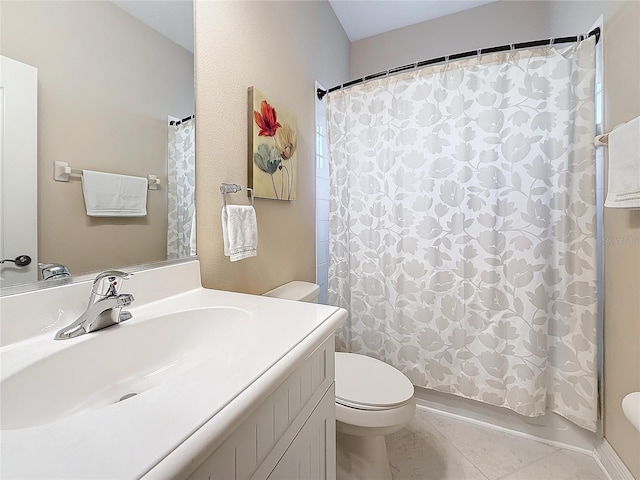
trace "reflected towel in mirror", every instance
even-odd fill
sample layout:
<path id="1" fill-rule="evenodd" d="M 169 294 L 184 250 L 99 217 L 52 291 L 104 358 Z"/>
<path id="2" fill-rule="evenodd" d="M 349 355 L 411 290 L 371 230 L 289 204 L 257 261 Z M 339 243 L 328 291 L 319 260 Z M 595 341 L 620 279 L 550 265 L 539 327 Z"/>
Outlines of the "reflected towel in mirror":
<path id="1" fill-rule="evenodd" d="M 147 215 L 146 207 L 148 182 L 146 178 L 106 173 L 87 170 L 83 170 L 82 183 L 87 215 L 99 217 L 138 217 Z"/>
<path id="2" fill-rule="evenodd" d="M 612 208 L 640 208 L 640 116 L 616 128 L 609 134 L 608 149 L 609 164 L 608 191 L 604 206 Z"/>

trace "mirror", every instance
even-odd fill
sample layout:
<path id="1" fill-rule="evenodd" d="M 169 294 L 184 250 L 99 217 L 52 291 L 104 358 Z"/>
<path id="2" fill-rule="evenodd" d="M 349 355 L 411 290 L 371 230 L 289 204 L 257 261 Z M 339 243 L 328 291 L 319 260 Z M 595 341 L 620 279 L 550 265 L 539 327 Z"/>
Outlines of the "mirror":
<path id="1" fill-rule="evenodd" d="M 22 269 L 10 261 L 0 265 L 0 286 L 36 281 L 39 277 L 38 264 L 65 264 L 74 276 L 110 268 L 146 264 L 195 254 L 195 237 L 191 227 L 195 219 L 195 121 L 190 118 L 195 112 L 193 43 L 193 4 L 191 0 L 146 1 L 42 1 L 2 2 L 0 16 L 0 53 L 2 57 L 2 135 L 3 141 L 1 206 L 3 227 L 0 249 L 1 259 L 29 255 L 34 261 Z M 154 174 L 159 180 L 159 188 L 146 190 L 146 216 L 87 216 L 81 172 L 87 170 L 147 178 Z M 66 162 L 73 170 L 67 182 L 54 181 L 54 162 Z M 35 73 L 35 81 L 11 80 L 15 68 L 27 75 Z M 21 102 L 28 106 L 12 117 L 13 107 Z M 32 184 L 37 196 L 29 190 Z M 30 91 L 24 86 L 35 85 Z"/>

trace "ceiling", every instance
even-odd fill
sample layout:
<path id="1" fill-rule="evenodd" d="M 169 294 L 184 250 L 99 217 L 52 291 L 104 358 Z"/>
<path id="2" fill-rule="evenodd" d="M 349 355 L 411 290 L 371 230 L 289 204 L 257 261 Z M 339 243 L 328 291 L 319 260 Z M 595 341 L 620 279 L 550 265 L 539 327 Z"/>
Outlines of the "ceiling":
<path id="1" fill-rule="evenodd" d="M 457 0 L 328 0 L 351 42 L 396 29 L 455 13 L 489 3 L 496 0 L 479 0 L 473 1 Z"/>
<path id="2" fill-rule="evenodd" d="M 194 31 L 193 0 L 110 0 L 117 6 L 165 36 L 174 42 L 193 53 L 194 49 Z"/>
<path id="3" fill-rule="evenodd" d="M 489 3 L 496 0 L 328 0 L 342 26 L 351 42 L 396 29 L 455 13 Z M 194 50 L 194 35 L 193 0 L 111 0 L 114 4 L 191 52 Z"/>

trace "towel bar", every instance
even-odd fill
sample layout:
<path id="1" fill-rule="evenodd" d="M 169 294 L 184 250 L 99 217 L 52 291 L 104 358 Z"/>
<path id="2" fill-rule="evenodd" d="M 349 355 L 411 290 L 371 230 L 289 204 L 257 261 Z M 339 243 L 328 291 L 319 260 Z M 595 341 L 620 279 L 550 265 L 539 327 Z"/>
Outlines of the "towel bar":
<path id="1" fill-rule="evenodd" d="M 62 182 L 68 182 L 71 175 L 78 176 L 82 177 L 82 170 L 75 169 L 71 168 L 67 162 L 59 161 L 54 161 L 54 180 Z M 150 174 L 147 176 L 148 182 L 148 190 L 157 190 L 160 185 L 160 180 L 157 175 Z"/>
<path id="2" fill-rule="evenodd" d="M 220 191 L 223 197 L 223 207 L 226 207 L 227 203 L 226 198 L 226 193 L 236 193 L 241 191 L 245 191 L 249 192 L 250 196 L 251 205 L 254 206 L 254 197 L 253 188 L 247 187 L 237 184 L 221 183 L 220 186 Z"/>
<path id="3" fill-rule="evenodd" d="M 596 147 L 601 146 L 608 146 L 608 134 L 604 134 L 600 135 L 597 135 L 594 139 L 594 144 Z"/>

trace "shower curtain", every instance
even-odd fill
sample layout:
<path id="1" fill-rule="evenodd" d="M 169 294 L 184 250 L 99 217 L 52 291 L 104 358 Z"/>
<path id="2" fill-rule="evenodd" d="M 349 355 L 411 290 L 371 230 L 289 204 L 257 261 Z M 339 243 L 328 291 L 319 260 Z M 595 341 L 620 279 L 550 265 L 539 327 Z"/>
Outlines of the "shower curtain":
<path id="1" fill-rule="evenodd" d="M 169 126 L 168 155 L 168 223 L 167 246 L 167 259 L 182 258 L 196 254 L 195 247 L 195 119 L 191 119 Z"/>
<path id="2" fill-rule="evenodd" d="M 349 309 L 350 321 L 339 331 L 339 348 L 376 357 L 402 370 L 414 384 L 508 408 L 527 416 L 542 416 L 547 408 L 590 430 L 596 430 L 596 263 L 594 122 L 594 37 L 564 49 L 548 47 L 492 54 L 388 77 L 329 94 L 327 105 L 331 181 L 329 303 Z"/>

